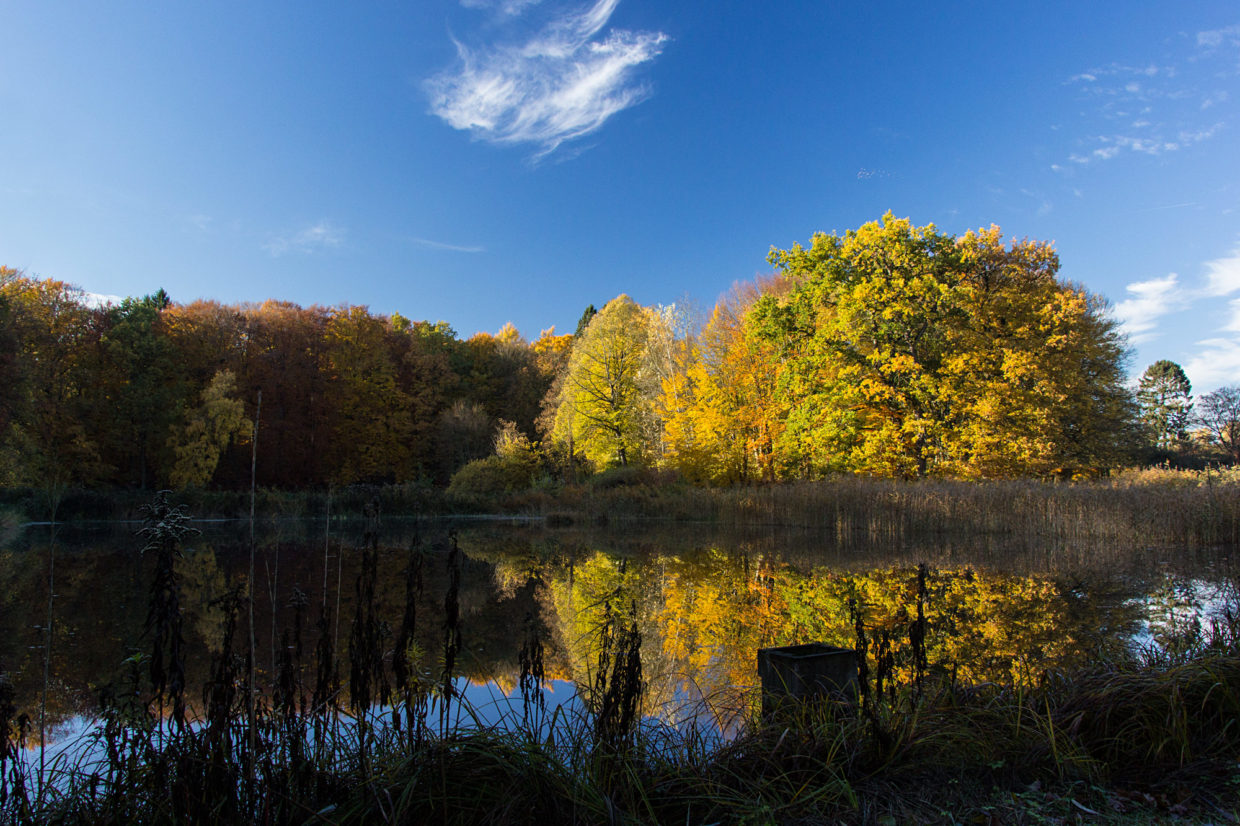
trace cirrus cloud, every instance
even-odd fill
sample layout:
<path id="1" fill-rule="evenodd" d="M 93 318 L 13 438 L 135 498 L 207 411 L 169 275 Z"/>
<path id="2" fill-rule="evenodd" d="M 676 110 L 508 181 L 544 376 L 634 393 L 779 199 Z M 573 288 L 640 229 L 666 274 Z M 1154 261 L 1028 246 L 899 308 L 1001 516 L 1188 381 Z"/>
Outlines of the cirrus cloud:
<path id="1" fill-rule="evenodd" d="M 262 247 L 273 257 L 279 257 L 291 253 L 308 254 L 340 246 L 344 239 L 345 231 L 326 220 L 321 220 L 315 224 L 300 230 L 273 236 Z"/>
<path id="2" fill-rule="evenodd" d="M 1153 338 L 1157 320 L 1161 317 L 1182 308 L 1189 298 L 1179 284 L 1177 274 L 1172 273 L 1164 278 L 1132 283 L 1125 287 L 1130 296 L 1114 306 L 1113 315 L 1120 323 L 1120 328 L 1134 344 Z"/>
<path id="3" fill-rule="evenodd" d="M 1064 81 L 1082 104 L 1080 127 L 1067 160 L 1078 167 L 1132 154 L 1154 156 L 1183 151 L 1225 132 L 1234 123 L 1235 107 L 1231 105 L 1228 87 L 1236 69 L 1228 65 L 1232 58 L 1229 50 L 1239 42 L 1240 25 L 1197 33 L 1195 43 L 1182 41 L 1174 50 L 1171 62 L 1140 64 L 1109 63 L 1074 75 Z M 1064 172 L 1073 167 L 1054 164 L 1055 171 Z"/>
<path id="4" fill-rule="evenodd" d="M 591 7 L 550 19 L 538 32 L 522 41 L 473 49 L 456 40 L 458 65 L 429 79 L 424 86 L 431 99 L 431 112 L 456 129 L 471 132 L 475 137 L 499 144 L 532 144 L 539 147 L 536 157 L 548 155 L 563 143 L 598 131 L 610 117 L 646 99 L 650 90 L 634 77 L 634 69 L 659 55 L 668 36 L 660 32 L 603 31 L 620 0 L 598 0 Z"/>
<path id="5" fill-rule="evenodd" d="M 1200 336 L 1193 348 L 1184 354 L 1183 366 L 1198 392 L 1204 392 L 1223 384 L 1234 383 L 1240 374 L 1240 295 L 1240 247 L 1230 253 L 1202 263 L 1203 277 L 1183 286 L 1176 274 L 1132 283 L 1126 286 L 1128 297 L 1114 305 L 1113 315 L 1131 343 L 1138 344 L 1155 339 L 1162 317 L 1180 313 L 1191 313 Z"/>

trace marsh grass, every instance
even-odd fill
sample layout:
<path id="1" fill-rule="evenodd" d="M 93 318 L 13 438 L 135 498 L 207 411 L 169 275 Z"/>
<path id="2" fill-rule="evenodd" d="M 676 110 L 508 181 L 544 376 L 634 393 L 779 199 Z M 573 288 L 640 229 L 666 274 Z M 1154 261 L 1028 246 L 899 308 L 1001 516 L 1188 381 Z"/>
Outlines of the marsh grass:
<path id="1" fill-rule="evenodd" d="M 642 641 L 633 604 L 618 600 L 604 612 L 596 665 L 576 710 L 541 704 L 543 677 L 541 630 L 528 620 L 519 661 L 521 696 L 497 721 L 456 692 L 452 678 L 464 630 L 460 611 L 461 555 L 455 537 L 411 543 L 403 576 L 406 601 L 394 633 L 379 613 L 376 586 L 380 503 L 371 501 L 354 588 L 356 603 L 344 655 L 328 631 L 337 620 L 325 599 L 319 610 L 317 647 L 308 655 L 301 638 L 309 602 L 295 590 L 290 598 L 292 611 L 268 685 L 251 684 L 253 650 L 237 631 L 246 600 L 239 589 L 219 599 L 225 622 L 200 703 L 187 696 L 178 671 L 179 605 L 175 566 L 155 564 L 145 651 L 123 662 L 119 678 L 101 692 L 100 719 L 84 748 L 59 752 L 39 774 L 27 747 L 31 723 L 15 718 L 11 690 L 0 680 L 0 821 L 8 823 L 447 823 L 514 822 L 562 823 L 1065 822 L 1087 811 L 1095 822 L 1187 816 L 1201 821 L 1236 821 L 1240 750 L 1240 621 L 1233 612 L 1177 645 L 1067 673 L 1044 673 L 1027 685 L 959 685 L 949 664 L 926 662 L 926 566 L 916 571 L 916 607 L 896 629 L 867 619 L 865 604 L 851 604 L 860 679 L 857 701 L 796 704 L 764 719 L 754 695 L 741 701 L 748 724 L 730 741 L 700 722 L 671 727 L 640 716 Z M 425 566 L 442 564 L 448 572 L 437 666 L 421 669 L 414 635 Z M 183 514 L 156 500 L 147 529 L 148 548 L 171 558 L 177 553 Z"/>
<path id="2" fill-rule="evenodd" d="M 833 537 L 839 545 L 907 542 L 927 537 L 997 536 L 1068 542 L 1194 547 L 1240 543 L 1240 475 L 1233 471 L 1172 471 L 1163 469 L 1119 474 L 1110 479 L 1076 482 L 1009 480 L 974 482 L 934 479 L 910 481 L 847 476 L 814 481 L 725 488 L 707 488 L 655 481 L 607 487 L 585 485 L 564 489 L 555 496 L 532 494 L 507 500 L 508 508 L 590 521 L 600 518 L 655 517 L 747 528 L 760 525 L 793 527 Z"/>

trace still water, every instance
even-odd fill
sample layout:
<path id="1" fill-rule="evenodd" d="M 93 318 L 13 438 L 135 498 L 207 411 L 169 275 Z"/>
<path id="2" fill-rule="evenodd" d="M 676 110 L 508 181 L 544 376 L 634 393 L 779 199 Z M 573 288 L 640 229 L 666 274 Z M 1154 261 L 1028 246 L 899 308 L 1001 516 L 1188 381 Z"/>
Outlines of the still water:
<path id="1" fill-rule="evenodd" d="M 589 529 L 507 520 L 449 521 L 384 519 L 380 527 L 374 595 L 359 586 L 362 522 L 285 521 L 260 525 L 254 550 L 253 623 L 258 681 L 267 685 L 281 651 L 294 651 L 298 673 L 308 679 L 321 635 L 331 635 L 346 681 L 352 623 L 376 616 L 389 668 L 400 625 L 412 617 L 414 632 L 407 650 L 429 682 L 442 678 L 447 602 L 457 565 L 460 647 L 453 666 L 455 681 L 478 707 L 518 694 L 522 652 L 538 646 L 552 703 L 571 701 L 577 685 L 589 683 L 599 666 L 600 630 L 608 615 L 640 631 L 645 713 L 674 719 L 688 709 L 726 730 L 757 680 L 755 654 L 759 647 L 817 641 L 853 647 L 857 606 L 870 639 L 889 639 L 899 671 L 918 600 L 918 565 L 928 566 L 922 600 L 929 666 L 965 683 L 1025 683 L 1102 658 L 1122 659 L 1151 646 L 1174 652 L 1236 605 L 1239 574 L 1233 549 L 1115 548 L 1056 546 L 1004 536 L 934 537 L 896 547 L 862 535 L 850 539 L 765 527 L 723 533 L 706 525 L 636 522 Z M 0 546 L 0 669 L 14 690 L 18 711 L 36 717 L 45 693 L 49 731 L 70 732 L 93 713 L 101 689 L 121 684 L 134 658 L 151 649 L 147 618 L 153 563 L 133 525 L 28 527 Z M 249 594 L 250 534 L 246 522 L 195 523 L 177 562 L 189 698 L 197 700 L 227 626 L 227 593 Z M 241 600 L 237 638 L 249 645 L 249 602 Z M 50 658 L 47 643 L 49 563 L 54 563 Z"/>

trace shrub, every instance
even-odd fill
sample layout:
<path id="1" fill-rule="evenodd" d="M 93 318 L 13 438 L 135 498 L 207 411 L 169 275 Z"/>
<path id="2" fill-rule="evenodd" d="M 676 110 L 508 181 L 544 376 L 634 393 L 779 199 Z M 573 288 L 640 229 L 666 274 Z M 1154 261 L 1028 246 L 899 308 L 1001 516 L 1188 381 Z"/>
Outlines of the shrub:
<path id="1" fill-rule="evenodd" d="M 486 504 L 486 500 L 490 500 L 507 493 L 525 490 L 533 485 L 536 466 L 534 462 L 523 457 L 495 455 L 469 462 L 453 475 L 447 490 L 449 498 L 468 505 Z"/>

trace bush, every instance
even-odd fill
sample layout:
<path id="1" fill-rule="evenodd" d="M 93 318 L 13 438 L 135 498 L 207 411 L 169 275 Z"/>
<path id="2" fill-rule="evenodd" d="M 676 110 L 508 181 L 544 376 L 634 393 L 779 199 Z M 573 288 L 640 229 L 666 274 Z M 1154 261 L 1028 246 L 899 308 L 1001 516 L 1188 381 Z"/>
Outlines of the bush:
<path id="1" fill-rule="evenodd" d="M 597 489 L 606 489 L 644 485 L 663 487 L 681 481 L 679 474 L 672 470 L 661 470 L 633 465 L 611 467 L 589 478 L 588 484 Z"/>
<path id="2" fill-rule="evenodd" d="M 495 455 L 469 462 L 453 475 L 447 490 L 449 498 L 470 506 L 484 505 L 503 494 L 526 490 L 533 485 L 536 465 L 533 461 L 521 456 L 506 456 Z"/>

